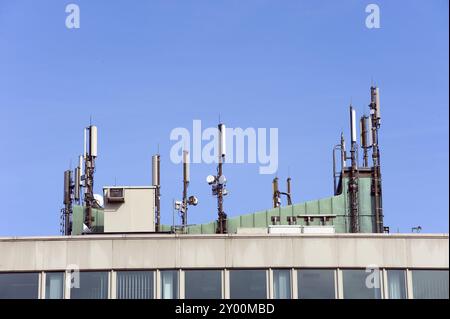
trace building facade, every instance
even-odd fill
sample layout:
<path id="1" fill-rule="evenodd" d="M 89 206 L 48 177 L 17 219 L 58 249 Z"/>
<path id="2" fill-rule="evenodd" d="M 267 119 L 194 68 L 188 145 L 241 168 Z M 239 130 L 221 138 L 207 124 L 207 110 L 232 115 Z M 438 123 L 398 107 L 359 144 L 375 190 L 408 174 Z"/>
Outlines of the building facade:
<path id="1" fill-rule="evenodd" d="M 155 299 L 170 298 L 190 299 L 201 298 L 221 299 L 262 298 L 307 299 L 311 298 L 340 299 L 355 298 L 359 299 L 438 298 L 449 299 L 449 238 L 446 234 L 268 234 L 252 229 L 252 233 L 195 235 L 183 234 L 106 234 L 75 236 L 41 237 L 10 237 L 0 238 L 0 298 L 92 298 L 96 299 L 143 298 Z"/>

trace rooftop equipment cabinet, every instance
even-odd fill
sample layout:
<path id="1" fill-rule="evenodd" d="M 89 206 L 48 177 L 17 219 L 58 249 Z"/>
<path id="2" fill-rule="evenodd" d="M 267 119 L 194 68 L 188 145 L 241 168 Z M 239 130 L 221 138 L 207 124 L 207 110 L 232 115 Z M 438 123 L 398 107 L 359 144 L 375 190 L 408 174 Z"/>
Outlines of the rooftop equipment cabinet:
<path id="1" fill-rule="evenodd" d="M 104 209 L 104 233 L 117 233 L 155 232 L 155 218 L 156 186 L 110 186 L 102 188 L 105 200 Z"/>

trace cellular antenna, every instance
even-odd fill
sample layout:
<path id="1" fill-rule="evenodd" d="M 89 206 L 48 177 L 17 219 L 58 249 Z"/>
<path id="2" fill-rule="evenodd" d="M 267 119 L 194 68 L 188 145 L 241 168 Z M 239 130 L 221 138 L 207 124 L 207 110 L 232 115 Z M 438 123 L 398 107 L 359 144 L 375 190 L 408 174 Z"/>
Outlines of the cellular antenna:
<path id="1" fill-rule="evenodd" d="M 350 206 L 350 220 L 351 232 L 355 233 L 359 233 L 359 223 L 358 200 L 358 167 L 356 133 L 356 113 L 353 107 L 350 104 L 350 112 L 351 134 L 351 147 L 350 151 L 351 155 L 351 166 L 348 185 L 348 189 Z"/>
<path id="2" fill-rule="evenodd" d="M 378 139 L 378 131 L 381 125 L 380 104 L 379 88 L 373 86 L 370 88 L 371 96 L 371 101 L 369 105 L 370 111 L 370 123 L 372 154 L 373 167 L 372 168 L 372 191 L 374 198 L 375 214 L 376 228 L 376 232 L 380 233 L 384 232 L 383 212 L 382 203 L 382 183 L 381 174 L 380 155 Z"/>
<path id="3" fill-rule="evenodd" d="M 368 116 L 365 115 L 360 118 L 360 135 L 361 147 L 363 150 L 363 167 L 367 168 L 369 166 L 368 163 L 368 151 L 371 146 L 369 143 L 369 137 L 368 139 L 369 134 L 368 129 L 368 123 L 370 119 Z"/>
<path id="4" fill-rule="evenodd" d="M 85 143 L 85 167 L 84 184 L 85 190 L 84 197 L 84 201 L 86 209 L 85 224 L 90 232 L 92 225 L 92 209 L 101 207 L 100 206 L 97 201 L 94 197 L 94 183 L 95 161 L 98 155 L 97 142 L 98 135 L 97 132 L 97 126 L 91 125 L 84 129 Z M 88 136 L 88 144 L 86 144 L 86 136 Z"/>
<path id="5" fill-rule="evenodd" d="M 156 232 L 160 232 L 160 216 L 161 212 L 160 199 L 160 187 L 161 189 L 160 180 L 160 157 L 159 152 L 158 153 L 158 154 L 152 156 L 152 185 L 155 186 L 155 193 L 156 191 L 155 198 L 156 199 L 155 206 L 155 228 Z M 158 151 L 159 151 L 159 143 L 158 145 Z"/>
<path id="6" fill-rule="evenodd" d="M 182 232 L 186 232 L 187 228 L 188 206 L 195 206 L 199 203 L 197 197 L 193 196 L 188 196 L 188 188 L 190 180 L 190 159 L 188 151 L 184 150 L 183 153 L 183 188 L 182 201 L 175 201 L 175 209 L 179 211 L 181 218 L 182 228 Z"/>
<path id="7" fill-rule="evenodd" d="M 346 165 L 346 161 L 347 157 L 346 151 L 345 140 L 343 132 L 341 132 L 340 144 L 335 145 L 333 148 L 333 176 L 334 194 L 337 195 L 338 193 L 338 181 L 341 176 L 343 176 Z M 340 172 L 337 171 L 336 160 L 336 152 L 340 152 Z"/>
<path id="8" fill-rule="evenodd" d="M 62 234 L 67 236 L 71 234 L 72 224 L 71 220 L 73 211 L 73 195 L 74 187 L 72 177 L 72 171 L 69 169 L 64 172 L 64 184 L 63 201 L 64 207 L 61 211 L 61 228 L 60 230 Z"/>
<path id="9" fill-rule="evenodd" d="M 223 197 L 227 195 L 226 184 L 226 179 L 223 173 L 223 165 L 225 161 L 226 151 L 226 125 L 219 122 L 218 127 L 218 161 L 217 174 L 207 176 L 207 182 L 212 188 L 212 192 L 213 196 L 217 196 L 217 202 L 218 218 L 217 222 L 216 233 L 221 234 L 227 233 L 227 216 L 224 211 L 223 204 Z"/>

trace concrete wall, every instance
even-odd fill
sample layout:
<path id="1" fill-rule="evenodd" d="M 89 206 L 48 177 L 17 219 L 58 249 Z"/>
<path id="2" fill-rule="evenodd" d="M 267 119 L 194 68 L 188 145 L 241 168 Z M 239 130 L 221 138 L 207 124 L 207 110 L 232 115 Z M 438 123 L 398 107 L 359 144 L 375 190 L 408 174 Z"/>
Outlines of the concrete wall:
<path id="1" fill-rule="evenodd" d="M 449 268 L 449 234 L 438 235 L 416 234 L 346 234 L 322 235 L 165 235 L 161 234 L 137 235 L 127 235 L 100 235 L 57 237 L 0 238 L 0 271 L 31 271 L 64 270 L 70 265 L 76 265 L 81 269 L 108 269 L 205 268 L 262 268 L 283 267 L 292 268 L 301 267 L 364 268 L 371 264 L 384 268 Z"/>

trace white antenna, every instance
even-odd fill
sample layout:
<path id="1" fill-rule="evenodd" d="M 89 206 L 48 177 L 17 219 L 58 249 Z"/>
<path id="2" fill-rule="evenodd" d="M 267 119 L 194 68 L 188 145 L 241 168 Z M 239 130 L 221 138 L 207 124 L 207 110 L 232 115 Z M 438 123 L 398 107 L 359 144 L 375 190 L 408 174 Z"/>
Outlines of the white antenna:
<path id="1" fill-rule="evenodd" d="M 350 106 L 350 111 L 351 129 L 351 141 L 352 143 L 356 143 L 357 142 L 356 133 L 356 113 L 352 106 Z"/>
<path id="2" fill-rule="evenodd" d="M 97 157 L 97 127 L 93 125 L 91 125 L 89 129 L 90 133 L 90 141 L 89 145 L 90 151 L 90 156 L 95 157 Z"/>
<path id="3" fill-rule="evenodd" d="M 372 122 L 370 118 L 370 116 L 367 122 L 368 122 L 368 126 L 367 133 L 368 131 L 367 140 L 367 147 L 372 147 L 373 142 L 372 133 Z"/>
<path id="4" fill-rule="evenodd" d="M 219 157 L 221 161 L 222 159 L 222 157 L 226 156 L 226 128 L 225 124 L 220 124 L 218 125 L 219 133 Z"/>
<path id="5" fill-rule="evenodd" d="M 83 156 L 85 160 L 87 156 L 87 132 L 86 134 L 87 128 L 85 128 L 84 131 L 84 143 Z"/>

